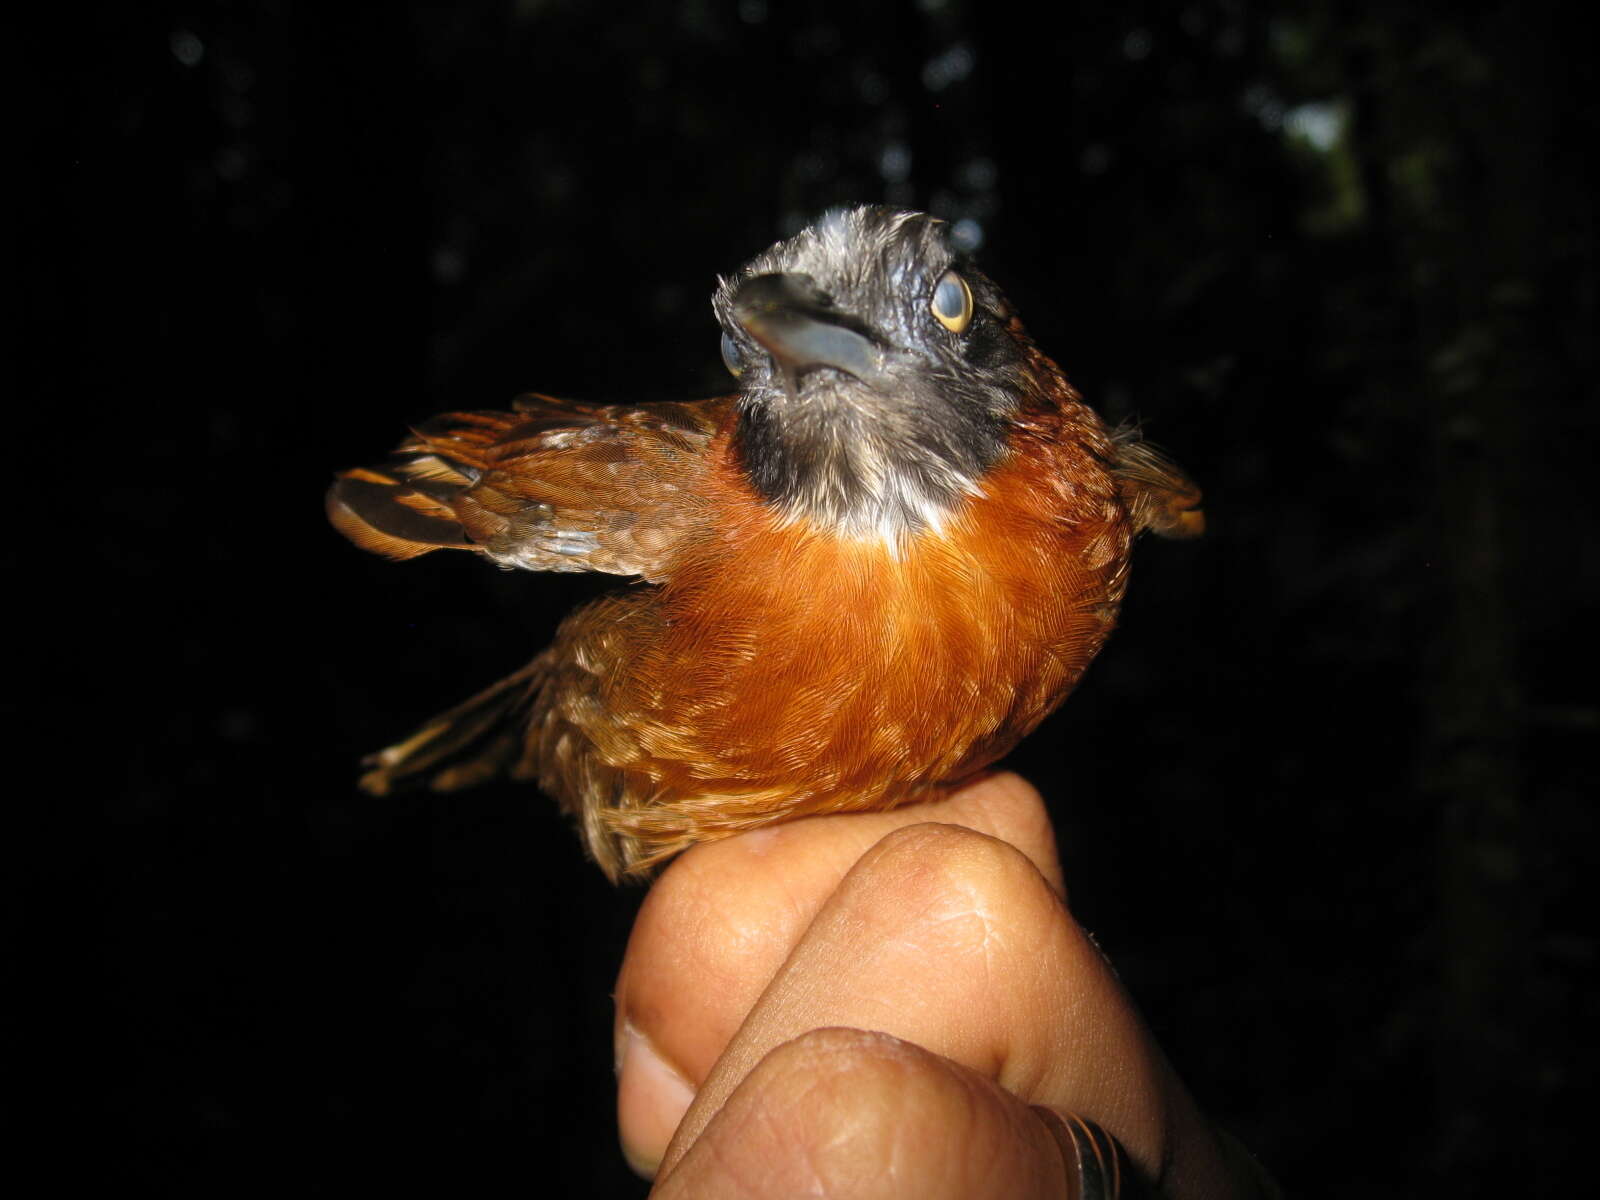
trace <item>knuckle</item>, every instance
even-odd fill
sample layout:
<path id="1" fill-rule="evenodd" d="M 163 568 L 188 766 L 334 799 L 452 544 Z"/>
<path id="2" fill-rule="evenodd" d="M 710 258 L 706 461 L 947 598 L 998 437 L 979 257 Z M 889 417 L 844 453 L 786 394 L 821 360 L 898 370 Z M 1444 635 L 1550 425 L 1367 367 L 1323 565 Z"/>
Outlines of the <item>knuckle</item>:
<path id="1" fill-rule="evenodd" d="M 830 1089 L 839 1084 L 903 1075 L 909 1060 L 924 1053 L 908 1043 L 885 1033 L 846 1027 L 820 1027 L 808 1031 L 777 1046 L 764 1057 L 756 1070 L 772 1077 L 791 1075 Z"/>
<path id="2" fill-rule="evenodd" d="M 926 824 L 908 827 L 884 837 L 861 863 L 855 884 L 859 915 L 885 938 L 943 962 L 955 977 L 978 983 L 1019 969 L 1032 947 L 1038 947 L 1066 914 L 1059 898 L 1026 855 L 1004 841 L 959 826 Z"/>
<path id="3" fill-rule="evenodd" d="M 726 980 L 741 977 L 768 949 L 775 920 L 788 906 L 788 898 L 777 889 L 758 880 L 743 880 L 737 895 L 731 895 L 716 873 L 687 858 L 681 868 L 664 875 L 647 899 L 636 926 L 636 938 L 646 952 L 661 951 L 676 968 L 701 979 Z"/>
<path id="4" fill-rule="evenodd" d="M 843 1171 L 849 1166 L 893 1161 L 895 1144 L 904 1134 L 903 1114 L 908 1089 L 929 1069 L 927 1052 L 886 1034 L 847 1028 L 818 1028 L 774 1048 L 752 1072 L 743 1091 L 759 1100 L 761 1120 L 770 1127 L 784 1130 L 793 1155 L 822 1181 Z"/>
<path id="5" fill-rule="evenodd" d="M 903 911 L 941 910 L 964 905 L 982 912 L 1038 892 L 1045 886 L 1037 869 L 1021 851 L 1001 840 L 957 825 L 921 824 L 895 831 L 883 838 L 863 861 L 862 870 L 878 888 L 891 892 Z"/>
<path id="6" fill-rule="evenodd" d="M 740 1122 L 725 1132 L 747 1149 L 765 1133 L 763 1184 L 751 1194 L 779 1195 L 971 1197 L 981 1195 L 1037 1194 L 1023 1184 L 1012 1115 L 1001 1089 L 926 1049 L 888 1035 L 850 1028 L 817 1028 L 776 1048 L 753 1071 L 728 1106 L 745 1105 Z"/>

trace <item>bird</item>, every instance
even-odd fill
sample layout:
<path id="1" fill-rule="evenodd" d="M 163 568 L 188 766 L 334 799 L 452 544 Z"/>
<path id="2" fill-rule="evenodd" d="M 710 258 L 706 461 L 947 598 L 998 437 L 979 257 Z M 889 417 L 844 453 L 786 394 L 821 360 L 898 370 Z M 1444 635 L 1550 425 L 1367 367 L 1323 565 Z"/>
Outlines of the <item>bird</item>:
<path id="1" fill-rule="evenodd" d="M 508 411 L 458 410 L 416 425 L 384 465 L 340 472 L 326 498 L 331 524 L 360 548 L 402 561 L 445 548 L 472 553 L 510 570 L 612 573 L 633 582 L 574 611 L 528 665 L 366 759 L 361 786 L 377 796 L 411 784 L 448 792 L 500 776 L 533 781 L 573 817 L 588 853 L 611 880 L 643 879 L 691 845 L 810 815 L 893 808 L 937 795 L 998 761 L 1067 697 L 1112 630 L 1126 588 L 1131 547 L 1141 533 L 1193 538 L 1205 528 L 1199 488 L 1134 426 L 1108 427 L 1034 342 L 1001 290 L 978 268 L 948 221 L 923 213 L 872 205 L 833 210 L 718 280 L 711 303 L 733 392 L 709 399 L 608 406 L 525 394 Z"/>

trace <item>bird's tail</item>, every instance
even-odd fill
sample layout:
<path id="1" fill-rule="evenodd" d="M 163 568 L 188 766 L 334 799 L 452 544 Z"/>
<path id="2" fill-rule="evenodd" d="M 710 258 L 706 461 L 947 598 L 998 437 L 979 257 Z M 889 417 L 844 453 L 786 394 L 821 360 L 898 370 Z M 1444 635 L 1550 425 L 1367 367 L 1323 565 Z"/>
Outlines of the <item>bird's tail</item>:
<path id="1" fill-rule="evenodd" d="M 1125 425 L 1111 432 L 1117 455 L 1111 469 L 1138 531 L 1149 530 L 1164 537 L 1184 539 L 1200 536 L 1205 528 L 1201 491 L 1188 475 L 1157 448 L 1142 438 L 1136 425 Z"/>
<path id="2" fill-rule="evenodd" d="M 519 779 L 536 778 L 537 770 L 525 731 L 528 713 L 549 672 L 545 655 L 541 655 L 521 670 L 422 725 L 408 737 L 363 759 L 363 765 L 370 768 L 360 779 L 361 788 L 380 797 L 398 788 L 421 785 L 436 791 L 453 791 L 479 784 L 503 774 Z"/>

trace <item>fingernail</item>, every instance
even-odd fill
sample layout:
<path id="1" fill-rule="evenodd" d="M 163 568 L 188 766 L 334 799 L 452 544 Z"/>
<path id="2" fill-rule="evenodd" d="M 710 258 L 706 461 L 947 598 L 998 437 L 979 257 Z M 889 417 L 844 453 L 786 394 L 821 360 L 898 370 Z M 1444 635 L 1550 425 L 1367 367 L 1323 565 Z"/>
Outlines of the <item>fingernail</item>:
<path id="1" fill-rule="evenodd" d="M 660 1056 L 646 1037 L 627 1023 L 624 1032 L 618 1063 L 618 1120 L 622 1151 L 630 1167 L 644 1179 L 654 1178 L 671 1138 L 694 1096 L 694 1089 L 684 1077 Z"/>

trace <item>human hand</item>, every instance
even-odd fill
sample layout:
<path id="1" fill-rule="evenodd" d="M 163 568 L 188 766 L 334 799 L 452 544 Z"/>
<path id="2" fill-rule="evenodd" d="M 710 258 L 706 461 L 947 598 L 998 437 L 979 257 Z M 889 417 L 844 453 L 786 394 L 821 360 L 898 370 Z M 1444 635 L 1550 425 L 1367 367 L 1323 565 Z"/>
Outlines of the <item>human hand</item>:
<path id="1" fill-rule="evenodd" d="M 883 813 L 811 818 L 696 847 L 671 865 L 644 902 L 625 957 L 616 991 L 620 1129 L 625 1151 L 640 1172 L 655 1175 L 660 1196 L 1069 1196 L 1063 1150 L 1037 1107 L 1092 1120 L 1120 1141 L 1138 1172 L 1174 1200 L 1252 1195 L 1259 1186 L 1249 1165 L 1228 1152 L 1178 1080 L 1098 949 L 1069 913 L 1052 830 L 1038 792 L 1014 775 L 997 773 L 934 802 Z"/>

